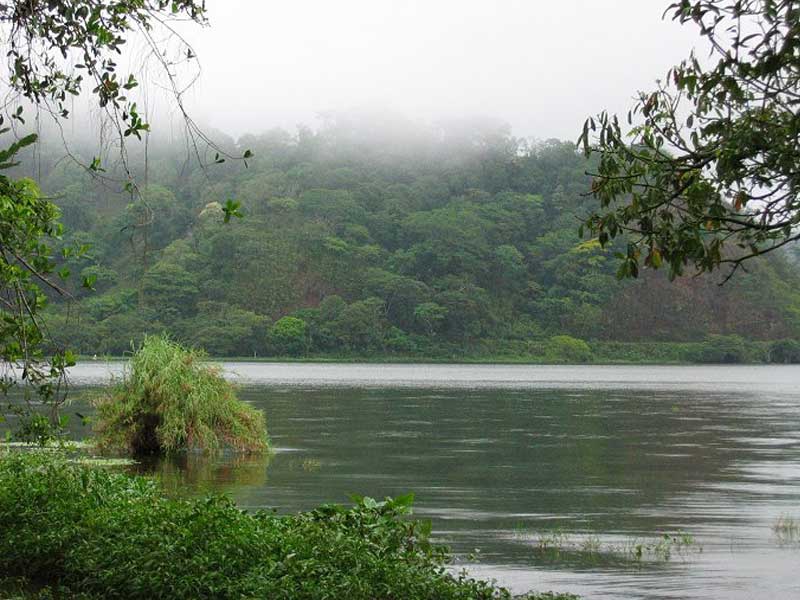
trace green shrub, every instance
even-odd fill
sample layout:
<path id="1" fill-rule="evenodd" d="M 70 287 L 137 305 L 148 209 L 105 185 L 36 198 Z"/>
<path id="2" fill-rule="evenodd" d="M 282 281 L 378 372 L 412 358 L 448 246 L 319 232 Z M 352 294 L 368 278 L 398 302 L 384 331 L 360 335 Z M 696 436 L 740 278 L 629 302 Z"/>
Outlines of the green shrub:
<path id="1" fill-rule="evenodd" d="M 760 350 L 740 336 L 736 335 L 711 335 L 703 342 L 696 360 L 702 363 L 735 364 L 751 362 L 763 357 Z"/>
<path id="2" fill-rule="evenodd" d="M 270 328 L 268 334 L 270 342 L 276 354 L 281 355 L 299 356 L 306 353 L 308 345 L 308 326 L 306 322 L 299 318 L 291 316 L 285 316 L 274 323 Z"/>
<path id="3" fill-rule="evenodd" d="M 224 447 L 251 452 L 266 450 L 268 445 L 264 415 L 236 398 L 234 386 L 224 379 L 218 367 L 203 362 L 204 353 L 185 348 L 163 336 L 148 336 L 134 354 L 121 379 L 96 400 L 98 444 L 101 448 L 122 449 L 134 454 L 165 453 L 182 450 L 213 449 Z"/>
<path id="4" fill-rule="evenodd" d="M 558 335 L 550 338 L 547 344 L 547 355 L 548 359 L 558 362 L 581 363 L 589 362 L 592 358 L 592 352 L 590 346 L 583 340 L 566 335 Z"/>
<path id="5" fill-rule="evenodd" d="M 701 342 L 626 342 L 608 341 L 593 341 L 591 346 L 595 362 L 611 364 L 616 363 L 654 363 L 658 364 L 687 363 L 697 360 L 700 353 Z"/>
<path id="6" fill-rule="evenodd" d="M 290 516 L 243 512 L 224 496 L 185 501 L 164 496 L 154 481 L 80 466 L 51 455 L 17 453 L 0 460 L 0 573 L 8 577 L 28 577 L 57 588 L 68 597 L 75 590 L 90 598 L 154 599 L 236 598 L 386 600 L 511 599 L 508 591 L 445 570 L 448 558 L 445 548 L 429 543 L 429 526 L 404 518 L 410 508 L 411 496 L 378 502 L 364 497 L 351 510 L 329 504 L 313 511 Z M 530 595 L 534 598 L 574 598 L 570 596 Z"/>
<path id="7" fill-rule="evenodd" d="M 769 349 L 769 362 L 785 364 L 796 364 L 800 363 L 800 341 L 788 339 L 774 342 Z"/>
<path id="8" fill-rule="evenodd" d="M 386 350 L 393 353 L 406 354 L 412 354 L 417 351 L 417 346 L 414 341 L 414 339 L 401 329 L 396 327 L 389 327 L 385 341 Z"/>

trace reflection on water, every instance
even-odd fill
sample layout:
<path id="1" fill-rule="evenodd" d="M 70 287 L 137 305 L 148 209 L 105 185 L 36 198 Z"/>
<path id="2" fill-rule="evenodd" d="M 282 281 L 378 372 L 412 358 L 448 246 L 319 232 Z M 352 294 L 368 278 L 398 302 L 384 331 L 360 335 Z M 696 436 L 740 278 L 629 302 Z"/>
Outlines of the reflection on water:
<path id="1" fill-rule="evenodd" d="M 188 453 L 167 457 L 154 457 L 142 459 L 129 470 L 134 473 L 153 476 L 159 480 L 169 495 L 224 493 L 236 494 L 253 487 L 264 487 L 267 483 L 268 468 L 271 458 L 271 454 L 257 455 L 246 455 L 227 453 L 208 455 L 197 453 Z"/>
<path id="2" fill-rule="evenodd" d="M 531 589 L 557 589 L 581 594 L 588 598 L 800 598 L 800 545 L 780 541 L 774 528 L 782 517 L 785 527 L 800 516 L 800 371 L 794 367 L 588 367 L 274 365 L 227 365 L 246 384 L 241 397 L 265 411 L 276 452 L 266 463 L 228 457 L 209 463 L 196 456 L 158 464 L 157 471 L 172 489 L 228 491 L 245 507 L 273 507 L 282 513 L 310 508 L 325 502 L 346 502 L 351 493 L 380 497 L 415 491 L 417 516 L 432 519 L 437 538 L 450 544 L 464 558 L 478 548 L 478 559 L 468 565 L 476 575 L 495 578 L 519 592 Z M 661 534 L 690 534 L 696 544 L 661 561 L 656 550 L 643 560 L 625 560 L 638 542 L 656 544 Z M 541 552 L 542 540 L 570 540 L 556 556 Z M 74 372 L 76 383 L 101 381 L 95 364 L 87 380 Z"/>

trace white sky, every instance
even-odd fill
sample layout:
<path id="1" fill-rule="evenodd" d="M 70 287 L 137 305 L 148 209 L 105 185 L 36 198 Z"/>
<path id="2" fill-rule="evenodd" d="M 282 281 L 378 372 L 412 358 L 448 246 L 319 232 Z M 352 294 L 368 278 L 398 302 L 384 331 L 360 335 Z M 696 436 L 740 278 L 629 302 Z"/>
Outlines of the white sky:
<path id="1" fill-rule="evenodd" d="M 298 123 L 316 125 L 318 112 L 363 107 L 383 107 L 424 121 L 443 117 L 490 116 L 510 123 L 516 135 L 541 139 L 552 137 L 575 140 L 585 117 L 605 108 L 624 114 L 637 89 L 648 89 L 699 42 L 695 27 L 661 19 L 669 0 L 208 0 L 211 27 L 184 29 L 199 55 L 203 70 L 201 80 L 186 98 L 192 113 L 200 121 L 231 134 L 258 133 L 276 125 L 293 130 Z"/>

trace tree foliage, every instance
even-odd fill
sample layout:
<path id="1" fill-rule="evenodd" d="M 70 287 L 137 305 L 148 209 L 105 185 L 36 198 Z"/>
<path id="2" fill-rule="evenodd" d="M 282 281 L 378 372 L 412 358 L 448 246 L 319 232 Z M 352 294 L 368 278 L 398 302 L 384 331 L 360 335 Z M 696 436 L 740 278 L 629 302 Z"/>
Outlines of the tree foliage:
<path id="1" fill-rule="evenodd" d="M 270 341 L 274 347 L 275 354 L 279 355 L 284 354 L 294 356 L 302 355 L 306 350 L 308 346 L 308 328 L 306 322 L 301 319 L 296 317 L 287 316 L 281 318 L 272 325 L 269 332 Z"/>
<path id="2" fill-rule="evenodd" d="M 581 242 L 575 234 L 575 216 L 591 209 L 594 200 L 582 196 L 590 181 L 584 171 L 591 166 L 569 142 L 531 143 L 475 128 L 459 147 L 446 132 L 416 132 L 412 147 L 386 135 L 364 136 L 357 122 L 312 132 L 273 132 L 241 139 L 257 153 L 247 169 L 233 163 L 219 169 L 211 190 L 199 167 L 186 167 L 182 148 L 153 142 L 149 153 L 161 168 L 147 187 L 168 205 L 146 272 L 138 260 L 141 238 L 129 239 L 118 232 L 128 216 L 124 197 L 98 191 L 99 185 L 84 175 L 80 182 L 43 147 L 42 169 L 49 192 L 60 198 L 62 190 L 79 184 L 97 217 L 84 230 L 67 232 L 65 243 L 92 243 L 91 256 L 63 263 L 75 272 L 95 273 L 97 291 L 69 309 L 59 302 L 54 307 L 60 330 L 84 353 L 122 353 L 145 333 L 165 330 L 183 342 L 222 356 L 343 354 L 356 357 L 396 354 L 444 357 L 498 353 L 547 355 L 553 336 L 622 341 L 702 341 L 711 333 L 771 340 L 800 336 L 800 296 L 795 269 L 775 255 L 753 262 L 751 273 L 722 288 L 705 279 L 680 278 L 671 288 L 662 273 L 649 272 L 639 281 L 617 281 L 613 252 L 626 249 L 623 237 L 604 248 L 597 240 Z M 224 225 L 222 206 L 209 203 L 210 196 L 238 198 L 245 218 Z M 66 311 L 80 315 L 81 327 L 63 326 Z"/>
<path id="3" fill-rule="evenodd" d="M 14 0 L 0 4 L 0 22 L 8 26 L 9 34 L 6 40 L 9 80 L 12 88 L 35 105 L 48 108 L 57 118 L 69 117 L 68 99 L 87 89 L 95 96 L 100 107 L 107 110 L 115 122 L 121 123 L 123 136 L 141 137 L 141 133 L 150 129 L 128 95 L 139 85 L 135 73 L 119 74 L 118 61 L 134 30 L 138 30 L 156 49 L 156 42 L 152 38 L 154 26 L 165 26 L 168 20 L 180 17 L 187 18 L 201 24 L 205 23 L 205 2 L 200 0 L 80 0 L 67 2 Z M 178 60 L 191 60 L 195 57 L 189 47 Z M 164 53 L 159 58 L 166 63 L 172 60 Z"/>
<path id="4" fill-rule="evenodd" d="M 41 325 L 41 310 L 47 303 L 45 288 L 64 295 L 65 291 L 48 278 L 57 270 L 50 243 L 61 236 L 62 228 L 58 222 L 59 210 L 51 201 L 43 197 L 37 185 L 29 179 L 16 180 L 0 173 L 0 358 L 3 364 L 3 372 L 0 378 L 0 388 L 5 395 L 15 386 L 22 385 L 27 408 L 35 395 L 37 400 L 49 404 L 54 420 L 57 415 L 57 408 L 63 401 L 63 386 L 66 368 L 75 362 L 70 353 L 58 348 L 49 359 L 45 361 L 44 350 L 45 332 Z M 24 437 L 42 438 L 51 435 L 47 422 L 22 410 L 19 405 L 9 405 L 8 409 L 22 417 L 21 429 Z M 19 150 L 35 142 L 36 137 L 31 135 L 16 142 L 0 153 L 0 168 L 12 167 L 14 157 Z M 73 248 L 63 247 L 63 256 L 75 254 Z M 59 273 L 65 278 L 69 275 L 69 270 L 64 266 Z M 90 286 L 90 279 L 86 278 L 83 285 Z"/>
<path id="5" fill-rule="evenodd" d="M 599 158 L 590 191 L 600 205 L 585 221 L 586 228 L 597 236 L 603 245 L 624 234 L 628 242 L 618 274 L 636 277 L 640 264 L 656 269 L 665 263 L 673 277 L 683 274 L 688 266 L 702 273 L 728 265 L 728 277 L 747 260 L 800 239 L 800 17 L 800 3 L 796 0 L 681 0 L 670 5 L 667 12 L 673 20 L 694 25 L 712 50 L 709 61 L 693 54 L 672 69 L 653 92 L 642 92 L 627 118 L 627 130 L 616 116 L 603 113 L 586 121 L 580 140 L 585 153 Z"/>
<path id="6" fill-rule="evenodd" d="M 147 60 L 155 59 L 168 79 L 168 88 L 185 119 L 197 152 L 197 137 L 209 141 L 183 111 L 182 94 L 174 70 L 177 65 L 195 60 L 193 51 L 171 28 L 170 22 L 178 18 L 205 24 L 205 2 L 201 0 L 78 0 L 68 2 L 17 0 L 0 3 L 0 25 L 4 26 L 9 93 L 3 108 L 10 119 L 25 126 L 24 103 L 49 113 L 57 123 L 69 117 L 69 100 L 87 90 L 118 134 L 118 149 L 125 169 L 121 176 L 127 192 L 134 197 L 128 216 L 134 231 L 142 226 L 145 238 L 142 258 L 146 269 L 151 224 L 155 221 L 147 195 L 164 196 L 161 189 L 141 194 L 129 165 L 124 140 L 130 136 L 140 138 L 150 128 L 132 96 L 138 83 L 135 73 L 122 73 L 118 63 L 132 37 L 139 35 L 151 52 Z M 73 361 L 70 354 L 59 348 L 50 358 L 43 355 L 48 333 L 42 328 L 40 314 L 49 294 L 67 295 L 52 278 L 56 264 L 52 256 L 53 245 L 61 245 L 62 261 L 78 268 L 85 289 L 111 286 L 116 275 L 100 264 L 85 264 L 86 244 L 79 243 L 76 250 L 58 242 L 62 232 L 59 210 L 30 182 L 2 176 L 0 183 L 0 227 L 2 234 L 0 241 L 0 294 L 3 298 L 0 349 L 4 365 L 3 388 L 5 392 L 19 380 L 38 392 L 40 399 L 50 403 L 55 421 L 66 366 Z M 96 218 L 80 201 L 80 188 L 65 189 L 67 222 L 75 227 L 90 228 Z M 14 155 L 37 140 L 34 134 L 15 140 L 6 150 L 0 151 L 0 170 L 15 167 Z M 97 176 L 105 171 L 98 156 L 82 165 Z M 180 41 L 178 52 L 169 51 L 159 30 L 167 31 L 169 39 Z M 62 263 L 57 274 L 64 280 L 72 273 L 70 266 Z M 11 132 L 0 115 L 0 134 Z M 152 233 L 157 245 L 164 233 L 157 230 Z M 171 226 L 181 228 L 181 222 L 170 215 Z M 31 413 L 30 418 L 44 424 L 39 417 Z M 41 426 L 39 433 L 45 436 L 49 430 Z M 217 153 L 214 162 L 222 162 Z"/>

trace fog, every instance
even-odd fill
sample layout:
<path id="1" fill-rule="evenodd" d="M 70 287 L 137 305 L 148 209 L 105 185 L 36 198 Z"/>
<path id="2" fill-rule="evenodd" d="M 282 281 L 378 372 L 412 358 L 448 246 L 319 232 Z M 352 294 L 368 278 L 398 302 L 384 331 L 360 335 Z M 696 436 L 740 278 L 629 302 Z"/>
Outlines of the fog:
<path id="1" fill-rule="evenodd" d="M 696 30 L 661 18 L 668 3 L 664 0 L 561 0 L 555 3 L 532 0 L 362 0 L 267 2 L 248 0 L 208 0 L 210 27 L 180 26 L 180 30 L 193 45 L 202 64 L 202 76 L 186 96 L 187 107 L 198 121 L 236 136 L 277 126 L 293 130 L 297 124 L 317 125 L 320 112 L 356 109 L 387 110 L 421 120 L 486 116 L 509 123 L 514 134 L 522 137 L 575 139 L 585 117 L 602 109 L 626 112 L 637 89 L 648 89 L 699 42 Z"/>

